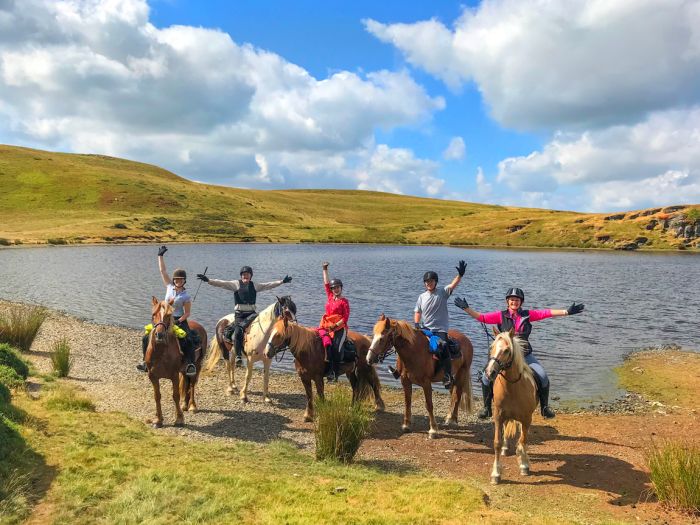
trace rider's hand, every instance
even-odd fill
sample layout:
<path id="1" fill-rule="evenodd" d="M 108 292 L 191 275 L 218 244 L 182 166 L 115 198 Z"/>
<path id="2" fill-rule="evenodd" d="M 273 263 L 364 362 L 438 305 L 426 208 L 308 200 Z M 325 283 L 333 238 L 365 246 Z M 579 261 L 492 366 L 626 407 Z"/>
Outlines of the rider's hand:
<path id="1" fill-rule="evenodd" d="M 197 279 L 198 279 L 204 282 L 209 282 L 209 277 L 203 274 L 198 274 L 196 275 Z"/>
<path id="2" fill-rule="evenodd" d="M 414 322 L 414 328 L 419 330 L 421 329 L 421 325 L 420 322 Z"/>
<path id="3" fill-rule="evenodd" d="M 288 275 L 286 275 L 282 280 L 283 283 L 288 283 L 292 281 L 292 277 L 291 277 Z"/>
<path id="4" fill-rule="evenodd" d="M 469 306 L 469 305 L 465 298 L 456 297 L 454 301 L 454 304 L 461 309 L 465 310 L 470 307 Z"/>
<path id="5" fill-rule="evenodd" d="M 462 277 L 465 275 L 467 264 L 464 260 L 460 260 L 456 269 L 460 277 Z"/>
<path id="6" fill-rule="evenodd" d="M 322 268 L 323 270 L 327 270 L 329 266 L 329 262 L 323 262 L 322 264 Z"/>
<path id="7" fill-rule="evenodd" d="M 566 309 L 568 315 L 573 315 L 581 313 L 584 309 L 584 305 L 583 304 L 579 304 L 578 305 L 574 302 L 571 306 Z"/>
<path id="8" fill-rule="evenodd" d="M 167 252 L 168 248 L 164 245 L 160 247 L 158 251 L 158 257 L 161 257 Z"/>

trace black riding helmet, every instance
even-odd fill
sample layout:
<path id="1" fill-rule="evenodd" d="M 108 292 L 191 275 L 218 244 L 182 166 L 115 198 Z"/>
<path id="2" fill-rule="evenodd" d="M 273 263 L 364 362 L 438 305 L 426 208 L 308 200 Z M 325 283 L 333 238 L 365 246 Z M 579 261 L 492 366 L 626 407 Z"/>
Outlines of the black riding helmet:
<path id="1" fill-rule="evenodd" d="M 343 284 L 341 280 L 336 278 L 329 280 L 329 285 L 332 289 L 335 286 L 340 286 L 342 289 L 343 285 Z"/>
<path id="2" fill-rule="evenodd" d="M 423 282 L 426 282 L 430 280 L 434 280 L 437 284 L 438 280 L 438 275 L 436 272 L 432 271 L 426 271 L 423 277 Z"/>
<path id="3" fill-rule="evenodd" d="M 249 266 L 242 266 L 240 270 L 240 275 L 242 275 L 244 273 L 250 273 L 252 278 L 253 272 L 253 271 L 251 267 Z"/>
<path id="4" fill-rule="evenodd" d="M 179 268 L 174 270 L 172 277 L 174 281 L 175 278 L 182 278 L 186 280 L 187 279 L 186 272 L 184 269 L 179 269 Z"/>
<path id="5" fill-rule="evenodd" d="M 523 290 L 519 288 L 510 288 L 507 293 L 505 297 L 507 299 L 510 297 L 516 297 L 520 299 L 523 304 L 524 302 L 525 296 Z"/>

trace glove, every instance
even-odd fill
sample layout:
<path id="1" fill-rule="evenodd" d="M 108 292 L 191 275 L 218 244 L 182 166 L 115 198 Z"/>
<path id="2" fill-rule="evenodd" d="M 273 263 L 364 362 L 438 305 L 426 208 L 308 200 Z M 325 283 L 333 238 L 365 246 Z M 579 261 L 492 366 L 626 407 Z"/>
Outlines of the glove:
<path id="1" fill-rule="evenodd" d="M 571 306 L 566 309 L 568 315 L 573 315 L 581 313 L 584 309 L 584 305 L 583 304 L 579 304 L 578 305 L 574 302 Z"/>
<path id="2" fill-rule="evenodd" d="M 469 308 L 469 305 L 465 298 L 460 298 L 458 297 L 454 299 L 454 304 L 461 309 L 465 309 Z"/>
<path id="3" fill-rule="evenodd" d="M 168 249 L 167 247 L 163 245 L 163 246 L 160 247 L 158 251 L 158 257 L 160 257 L 164 255 L 166 253 Z"/>
<path id="4" fill-rule="evenodd" d="M 329 266 L 329 263 L 327 262 L 323 262 L 322 265 L 322 269 L 327 270 Z"/>
<path id="5" fill-rule="evenodd" d="M 460 277 L 463 277 L 466 271 L 467 264 L 464 260 L 460 260 L 456 269 Z"/>
<path id="6" fill-rule="evenodd" d="M 292 277 L 291 277 L 288 275 L 286 275 L 282 280 L 283 283 L 288 283 L 292 281 Z"/>
<path id="7" fill-rule="evenodd" d="M 418 322 L 414 322 L 414 328 L 420 330 L 421 328 L 421 324 Z"/>
<path id="8" fill-rule="evenodd" d="M 204 282 L 209 282 L 209 277 L 203 274 L 198 274 L 196 275 L 197 279 L 198 279 Z"/>

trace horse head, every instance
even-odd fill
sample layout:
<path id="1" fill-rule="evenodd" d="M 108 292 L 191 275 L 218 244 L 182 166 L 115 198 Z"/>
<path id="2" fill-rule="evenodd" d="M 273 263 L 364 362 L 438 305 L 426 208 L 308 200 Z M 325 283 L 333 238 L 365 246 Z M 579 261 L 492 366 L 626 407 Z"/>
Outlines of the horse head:
<path id="1" fill-rule="evenodd" d="M 152 316 L 153 332 L 155 336 L 155 343 L 162 343 L 166 338 L 167 334 L 171 327 L 173 311 L 172 309 L 172 305 L 166 301 L 159 301 L 156 297 L 152 297 Z"/>
<path id="2" fill-rule="evenodd" d="M 507 332 L 500 332 L 494 327 L 495 338 L 490 348 L 489 359 L 485 372 L 490 381 L 494 381 L 499 373 L 503 370 L 510 368 L 517 356 L 516 351 L 520 350 L 515 341 L 513 328 Z"/>
<path id="3" fill-rule="evenodd" d="M 373 328 L 373 337 L 366 356 L 367 364 L 371 365 L 371 364 L 375 363 L 386 354 L 388 348 L 389 348 L 393 345 L 392 334 L 392 321 L 382 313 Z"/>
<path id="4" fill-rule="evenodd" d="M 288 347 L 290 342 L 290 338 L 287 332 L 290 321 L 287 316 L 280 316 L 274 324 L 267 343 L 264 353 L 265 357 L 269 359 L 273 357 L 279 352 Z"/>
<path id="5" fill-rule="evenodd" d="M 297 309 L 296 305 L 291 298 L 291 296 L 284 296 L 280 297 L 276 297 L 277 301 L 276 303 L 274 312 L 276 317 L 283 317 L 291 321 L 296 322 L 296 317 Z"/>

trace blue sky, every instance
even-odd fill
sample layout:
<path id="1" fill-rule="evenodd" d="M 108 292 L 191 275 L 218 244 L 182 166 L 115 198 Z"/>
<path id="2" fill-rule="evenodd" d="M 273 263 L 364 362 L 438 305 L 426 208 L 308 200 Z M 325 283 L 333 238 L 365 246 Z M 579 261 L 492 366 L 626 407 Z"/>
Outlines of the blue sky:
<path id="1" fill-rule="evenodd" d="M 57 150 L 108 154 L 158 164 L 192 180 L 260 189 L 327 187 L 363 189 L 499 204 L 603 212 L 700 201 L 700 48 L 700 0 L 648 0 L 611 2 L 602 0 L 535 0 L 330 2 L 137 0 L 0 0 L 0 142 Z"/>

